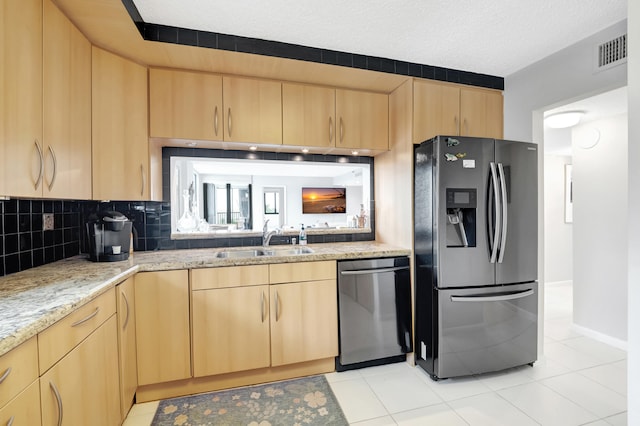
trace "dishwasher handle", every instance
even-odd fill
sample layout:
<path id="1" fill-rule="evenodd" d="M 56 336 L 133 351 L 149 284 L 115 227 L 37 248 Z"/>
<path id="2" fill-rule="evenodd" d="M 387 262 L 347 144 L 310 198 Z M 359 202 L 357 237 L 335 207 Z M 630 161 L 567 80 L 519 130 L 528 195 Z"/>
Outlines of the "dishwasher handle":
<path id="1" fill-rule="evenodd" d="M 533 294 L 535 292 L 531 289 L 521 292 L 505 294 L 493 296 L 451 296 L 451 302 L 487 302 L 504 301 L 517 299 L 527 297 Z"/>
<path id="2" fill-rule="evenodd" d="M 410 266 L 401 266 L 397 267 L 393 267 L 373 269 L 363 270 L 357 270 L 341 271 L 340 274 L 343 275 L 361 275 L 381 273 L 392 272 L 403 270 L 408 270 Z"/>

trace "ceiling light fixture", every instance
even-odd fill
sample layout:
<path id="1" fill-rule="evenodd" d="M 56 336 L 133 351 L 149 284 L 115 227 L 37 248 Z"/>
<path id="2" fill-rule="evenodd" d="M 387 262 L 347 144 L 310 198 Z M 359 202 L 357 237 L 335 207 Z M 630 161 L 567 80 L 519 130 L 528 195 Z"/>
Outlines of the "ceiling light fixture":
<path id="1" fill-rule="evenodd" d="M 548 127 L 558 129 L 571 127 L 576 125 L 580 122 L 581 118 L 584 114 L 584 111 L 566 111 L 552 114 L 544 118 L 544 122 Z"/>
<path id="2" fill-rule="evenodd" d="M 358 151 L 352 151 L 352 155 L 356 156 L 360 153 Z"/>
<path id="3" fill-rule="evenodd" d="M 309 152 L 309 149 L 305 148 L 304 149 L 303 147 L 302 152 L 306 154 L 307 153 Z"/>
<path id="4" fill-rule="evenodd" d="M 249 150 L 254 151 L 258 150 L 257 149 L 257 146 L 251 146 L 250 145 Z"/>

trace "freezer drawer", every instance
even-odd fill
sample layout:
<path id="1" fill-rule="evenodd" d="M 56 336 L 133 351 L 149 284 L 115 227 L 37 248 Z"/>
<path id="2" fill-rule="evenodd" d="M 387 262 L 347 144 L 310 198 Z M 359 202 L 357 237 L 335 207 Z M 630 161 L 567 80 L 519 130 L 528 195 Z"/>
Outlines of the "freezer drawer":
<path id="1" fill-rule="evenodd" d="M 537 308 L 538 302 L 537 283 L 524 284 L 484 288 L 436 290 L 438 304 L 437 355 L 434 360 L 434 376 L 442 378 L 491 372 L 535 362 L 537 358 Z"/>

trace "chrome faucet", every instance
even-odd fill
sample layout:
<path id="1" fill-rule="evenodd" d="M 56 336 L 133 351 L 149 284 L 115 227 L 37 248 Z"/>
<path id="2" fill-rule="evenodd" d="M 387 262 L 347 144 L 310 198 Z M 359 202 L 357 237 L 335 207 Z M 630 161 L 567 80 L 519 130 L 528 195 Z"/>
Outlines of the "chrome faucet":
<path id="1" fill-rule="evenodd" d="M 263 247 L 268 247 L 271 239 L 274 235 L 282 235 L 282 229 L 278 228 L 276 228 L 270 231 L 268 231 L 268 226 L 269 219 L 267 219 L 264 223 L 263 229 L 263 233 L 262 237 Z"/>

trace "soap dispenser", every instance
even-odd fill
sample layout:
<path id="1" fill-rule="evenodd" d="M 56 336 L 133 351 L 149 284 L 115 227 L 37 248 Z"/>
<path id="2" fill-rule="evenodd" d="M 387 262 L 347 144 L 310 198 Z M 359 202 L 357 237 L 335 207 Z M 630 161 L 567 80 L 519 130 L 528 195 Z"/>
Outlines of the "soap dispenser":
<path id="1" fill-rule="evenodd" d="M 307 243 L 307 238 L 305 229 L 304 224 L 301 224 L 301 227 L 299 235 L 299 244 L 302 245 L 306 245 Z"/>

